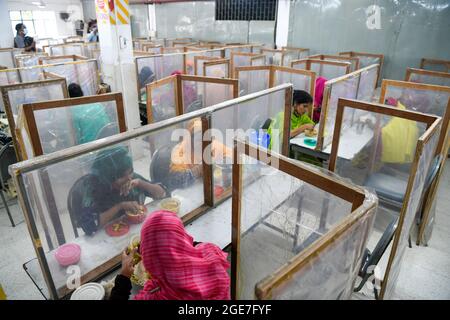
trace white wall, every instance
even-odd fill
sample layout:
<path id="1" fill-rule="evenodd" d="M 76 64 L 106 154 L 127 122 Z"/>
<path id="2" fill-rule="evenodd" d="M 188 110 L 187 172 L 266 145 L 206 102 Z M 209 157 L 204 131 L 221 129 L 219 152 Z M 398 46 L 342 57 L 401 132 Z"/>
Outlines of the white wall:
<path id="1" fill-rule="evenodd" d="M 2 32 L 0 32 L 0 47 L 12 47 L 13 45 L 13 33 L 11 29 L 11 22 L 10 22 L 8 9 L 7 0 L 0 0 L 0 30 L 2 30 Z"/>
<path id="2" fill-rule="evenodd" d="M 44 0 L 45 5 L 46 3 L 46 8 L 40 9 L 36 6 L 31 3 L 31 0 L 8 0 L 8 10 L 32 10 L 55 11 L 56 15 L 56 20 L 58 32 L 58 36 L 65 36 L 76 35 L 74 20 L 83 20 L 83 11 L 82 2 L 79 0 Z M 68 22 L 63 21 L 59 16 L 59 12 L 65 12 L 70 13 L 70 17 Z M 1 2 L 6 0 L 0 0 Z"/>
<path id="3" fill-rule="evenodd" d="M 86 23 L 90 21 L 91 20 L 95 20 L 96 18 L 95 4 L 95 0 L 82 0 L 83 11 L 83 15 L 84 19 L 83 19 Z"/>

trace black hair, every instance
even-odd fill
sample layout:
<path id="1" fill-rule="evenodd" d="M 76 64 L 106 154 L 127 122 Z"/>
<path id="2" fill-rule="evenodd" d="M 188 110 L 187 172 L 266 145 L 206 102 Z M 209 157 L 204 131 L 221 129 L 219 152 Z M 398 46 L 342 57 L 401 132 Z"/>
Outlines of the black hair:
<path id="1" fill-rule="evenodd" d="M 81 97 L 85 96 L 84 95 L 83 92 L 81 88 L 78 84 L 74 83 L 72 83 L 68 86 L 68 90 L 69 96 L 70 98 Z"/>
<path id="2" fill-rule="evenodd" d="M 24 28 L 24 24 L 22 23 L 18 23 L 17 25 L 16 23 L 15 29 L 18 33 L 22 28 L 23 26 Z"/>
<path id="3" fill-rule="evenodd" d="M 294 90 L 293 97 L 293 105 L 305 104 L 309 104 L 313 102 L 313 99 L 311 95 L 307 92 L 303 90 Z"/>

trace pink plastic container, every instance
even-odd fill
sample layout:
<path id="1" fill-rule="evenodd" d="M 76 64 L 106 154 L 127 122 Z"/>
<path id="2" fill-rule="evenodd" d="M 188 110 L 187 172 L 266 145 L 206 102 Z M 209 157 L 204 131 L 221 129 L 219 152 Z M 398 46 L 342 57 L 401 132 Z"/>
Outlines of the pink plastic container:
<path id="1" fill-rule="evenodd" d="M 55 258 L 60 265 L 64 267 L 71 265 L 77 264 L 79 262 L 81 254 L 81 249 L 79 245 L 75 244 L 64 244 L 57 249 L 55 253 Z"/>

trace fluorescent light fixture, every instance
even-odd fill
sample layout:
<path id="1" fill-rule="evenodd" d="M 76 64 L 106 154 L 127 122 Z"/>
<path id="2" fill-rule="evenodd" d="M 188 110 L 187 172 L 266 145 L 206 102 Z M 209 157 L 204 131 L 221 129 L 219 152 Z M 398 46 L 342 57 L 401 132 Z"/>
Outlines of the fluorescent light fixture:
<path id="1" fill-rule="evenodd" d="M 40 8 L 45 8 L 46 6 L 46 5 L 42 0 L 40 1 L 33 1 L 32 4 L 38 6 Z"/>

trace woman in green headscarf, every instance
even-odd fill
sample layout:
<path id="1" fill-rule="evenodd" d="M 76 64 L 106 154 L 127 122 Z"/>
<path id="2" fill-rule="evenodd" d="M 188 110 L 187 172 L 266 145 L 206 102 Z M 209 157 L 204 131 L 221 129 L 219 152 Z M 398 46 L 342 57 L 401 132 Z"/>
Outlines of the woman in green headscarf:
<path id="1" fill-rule="evenodd" d="M 112 220 L 128 212 L 138 212 L 144 203 L 146 197 L 158 199 L 169 196 L 168 192 L 162 184 L 155 184 L 151 182 L 134 172 L 132 159 L 129 154 L 128 149 L 124 147 L 114 147 L 109 149 L 99 152 L 94 161 L 89 178 L 83 187 L 82 206 L 78 223 L 85 233 L 89 235 Z"/>

